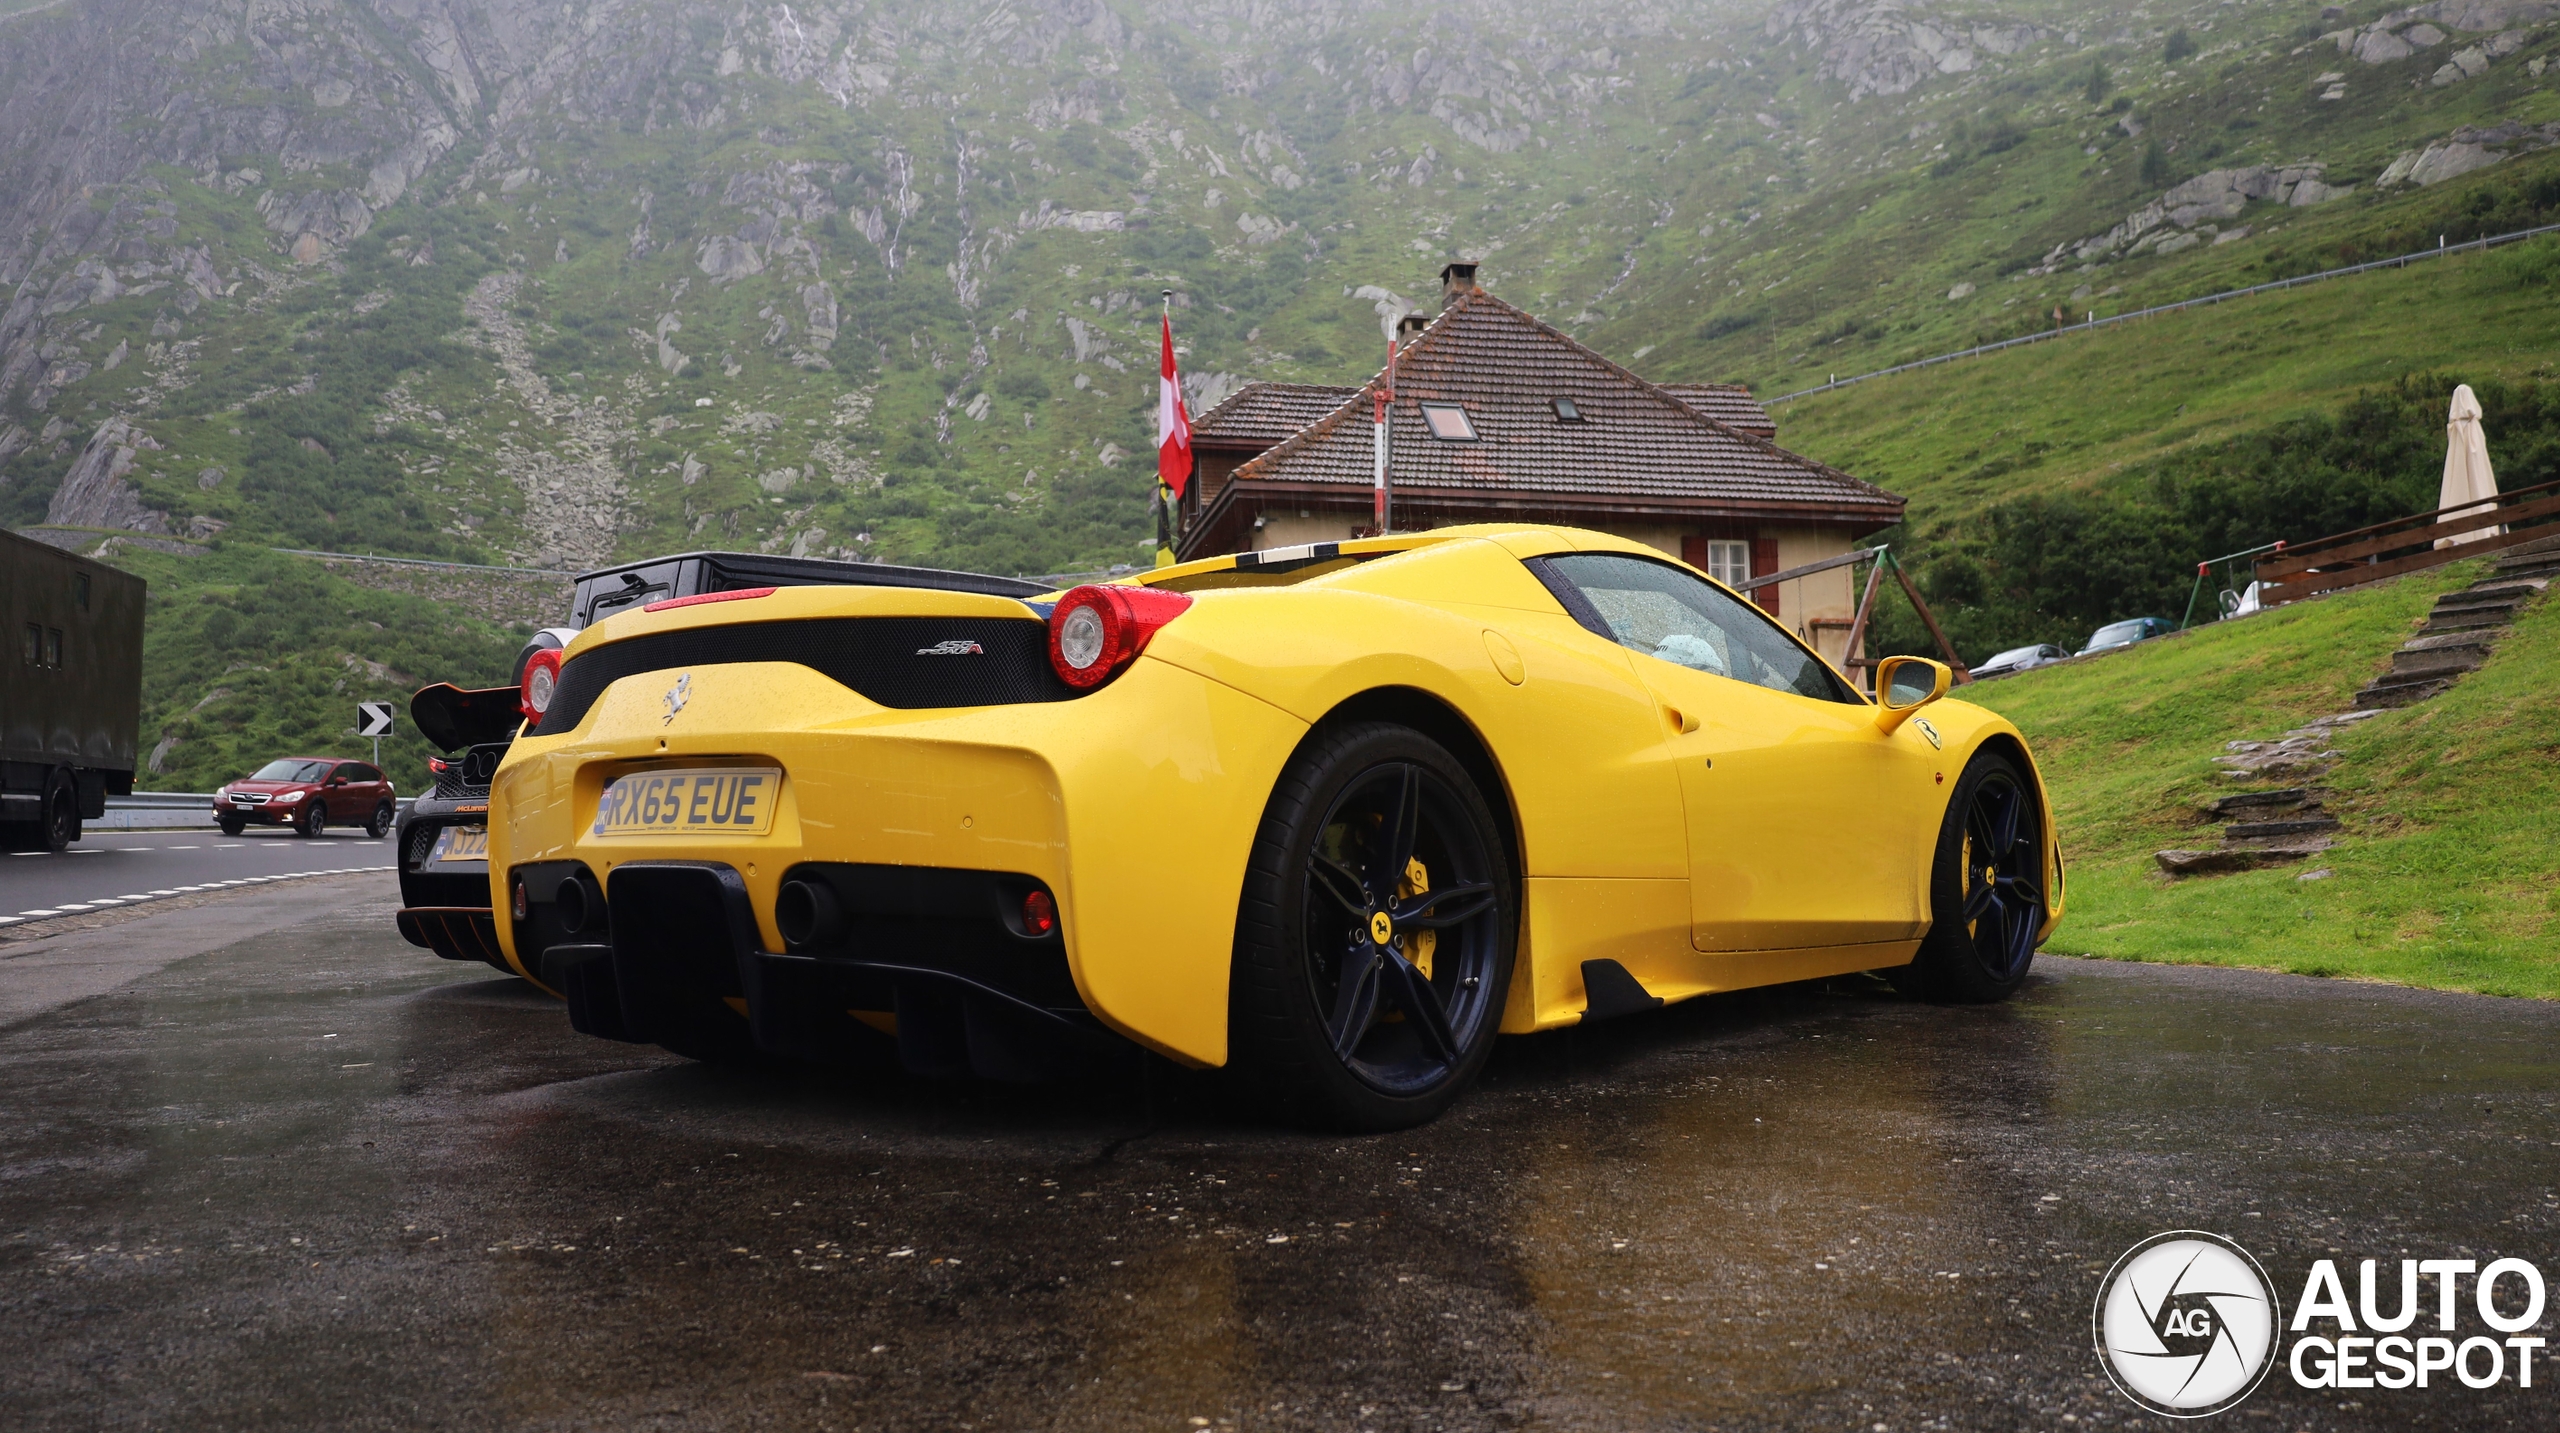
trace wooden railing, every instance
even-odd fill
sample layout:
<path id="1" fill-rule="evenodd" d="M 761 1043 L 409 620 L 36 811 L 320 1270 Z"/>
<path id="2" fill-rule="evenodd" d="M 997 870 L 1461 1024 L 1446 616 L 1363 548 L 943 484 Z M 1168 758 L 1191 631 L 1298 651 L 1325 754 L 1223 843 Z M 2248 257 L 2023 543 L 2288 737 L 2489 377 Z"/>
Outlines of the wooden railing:
<path id="1" fill-rule="evenodd" d="M 2416 571 L 2560 534 L 2560 479 L 2495 495 L 2489 499 L 2417 514 L 2271 552 L 2253 564 L 2261 604 L 2269 606 Z M 2438 549 L 2437 540 L 2481 533 L 2482 537 Z"/>

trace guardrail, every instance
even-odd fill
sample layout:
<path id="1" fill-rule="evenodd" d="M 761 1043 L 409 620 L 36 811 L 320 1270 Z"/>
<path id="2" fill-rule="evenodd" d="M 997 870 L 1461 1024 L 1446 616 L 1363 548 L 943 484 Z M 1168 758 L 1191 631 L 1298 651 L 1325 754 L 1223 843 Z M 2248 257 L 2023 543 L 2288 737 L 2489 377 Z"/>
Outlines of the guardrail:
<path id="1" fill-rule="evenodd" d="M 2146 318 L 2264 293 L 2389 268 L 2404 267 L 2413 262 L 2491 247 L 2560 232 L 2560 223 L 2526 229 L 2373 261 L 2337 268 L 2174 302 L 2010 338 L 1857 375 L 1764 400 L 1764 406 L 1844 388 L 1857 383 Z"/>

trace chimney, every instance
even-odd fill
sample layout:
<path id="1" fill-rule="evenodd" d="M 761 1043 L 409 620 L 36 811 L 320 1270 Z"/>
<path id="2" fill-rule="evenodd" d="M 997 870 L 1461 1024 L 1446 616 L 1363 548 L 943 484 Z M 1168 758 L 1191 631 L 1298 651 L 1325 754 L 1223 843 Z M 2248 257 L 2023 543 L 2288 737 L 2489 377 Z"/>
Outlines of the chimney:
<path id="1" fill-rule="evenodd" d="M 1398 319 L 1396 327 L 1396 340 L 1400 347 L 1412 343 L 1431 321 L 1427 316 L 1419 312 L 1407 312 Z"/>
<path id="2" fill-rule="evenodd" d="M 1478 266 L 1475 262 L 1453 261 L 1442 268 L 1440 274 L 1443 284 L 1443 308 L 1453 303 L 1463 294 L 1476 291 Z"/>

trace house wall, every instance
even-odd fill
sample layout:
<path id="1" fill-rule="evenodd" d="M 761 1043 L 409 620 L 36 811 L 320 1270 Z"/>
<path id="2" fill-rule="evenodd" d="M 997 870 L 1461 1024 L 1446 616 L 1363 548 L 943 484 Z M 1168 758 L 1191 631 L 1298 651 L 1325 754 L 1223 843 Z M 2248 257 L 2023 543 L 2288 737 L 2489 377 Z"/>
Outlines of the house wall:
<path id="1" fill-rule="evenodd" d="M 1319 510 L 1305 516 L 1286 510 L 1265 510 L 1261 516 L 1263 525 L 1250 531 L 1250 548 L 1255 551 L 1294 546 L 1317 542 L 1346 540 L 1353 536 L 1355 525 L 1366 526 L 1366 514 L 1357 525 L 1349 513 Z"/>

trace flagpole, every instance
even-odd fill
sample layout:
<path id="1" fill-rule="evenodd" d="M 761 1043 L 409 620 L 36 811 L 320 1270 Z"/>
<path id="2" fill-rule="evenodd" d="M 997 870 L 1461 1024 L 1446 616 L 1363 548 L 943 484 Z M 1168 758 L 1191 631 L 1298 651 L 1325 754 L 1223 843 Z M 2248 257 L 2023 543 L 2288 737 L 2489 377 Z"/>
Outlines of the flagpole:
<path id="1" fill-rule="evenodd" d="M 1159 568 L 1173 565 L 1179 560 L 1175 550 L 1177 494 L 1165 476 L 1166 444 L 1174 435 L 1167 429 L 1177 421 L 1181 429 L 1180 442 L 1186 466 L 1189 459 L 1188 415 L 1180 411 L 1179 382 L 1174 366 L 1170 328 L 1170 310 L 1173 289 L 1162 290 L 1163 351 L 1160 368 L 1158 472 L 1156 497 L 1158 540 L 1155 564 Z"/>
<path id="2" fill-rule="evenodd" d="M 1388 358 L 1382 388 L 1375 391 L 1373 409 L 1373 525 L 1380 536 L 1390 530 L 1392 512 L 1391 486 L 1389 477 L 1391 432 L 1390 423 L 1394 394 L 1394 382 L 1398 351 L 1396 338 L 1392 333 L 1388 340 Z"/>

